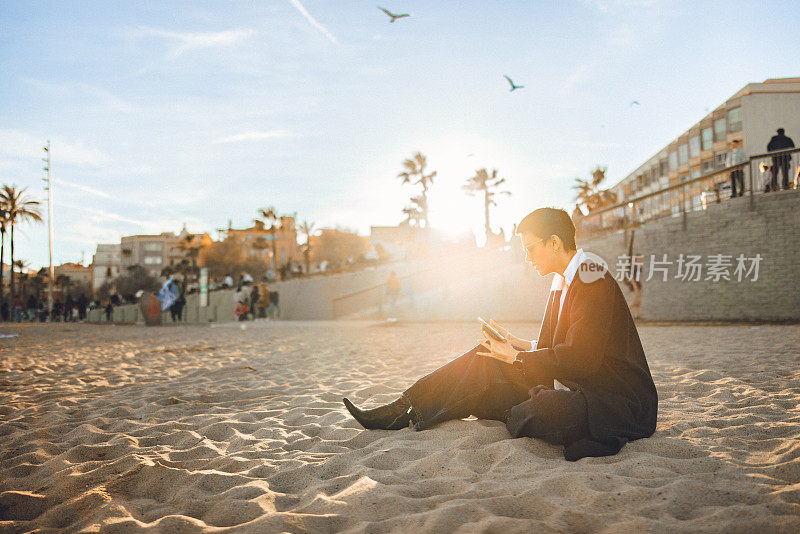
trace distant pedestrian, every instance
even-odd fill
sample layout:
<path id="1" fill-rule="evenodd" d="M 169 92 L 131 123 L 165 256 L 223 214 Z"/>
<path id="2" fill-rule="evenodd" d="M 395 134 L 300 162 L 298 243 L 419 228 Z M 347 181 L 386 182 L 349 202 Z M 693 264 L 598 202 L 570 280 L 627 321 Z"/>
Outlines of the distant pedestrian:
<path id="1" fill-rule="evenodd" d="M 259 285 L 257 284 L 253 286 L 250 295 L 250 310 L 252 315 L 252 319 L 255 320 L 258 314 L 258 305 L 260 296 L 259 293 Z"/>
<path id="2" fill-rule="evenodd" d="M 279 291 L 271 289 L 269 292 L 270 314 L 272 318 L 279 318 L 280 316 Z"/>
<path id="3" fill-rule="evenodd" d="M 226 275 L 223 280 L 223 287 L 228 288 L 232 288 L 234 284 L 232 276 L 230 274 L 226 274 Z"/>
<path id="4" fill-rule="evenodd" d="M 731 168 L 741 163 L 745 160 L 744 152 L 740 146 L 740 140 L 732 140 L 729 146 L 729 151 L 726 156 L 725 161 L 725 166 Z M 731 191 L 731 197 L 742 196 L 744 192 L 743 177 L 743 171 L 742 167 L 736 167 L 730 171 Z"/>
<path id="5" fill-rule="evenodd" d="M 108 301 L 105 307 L 105 313 L 107 322 L 111 322 L 111 320 L 113 312 L 113 305 L 111 300 L 108 300 Z"/>
<path id="6" fill-rule="evenodd" d="M 22 298 L 18 294 L 14 299 L 13 303 L 14 311 L 14 322 L 21 322 L 22 320 L 23 311 L 24 311 Z"/>
<path id="7" fill-rule="evenodd" d="M 243 321 L 247 319 L 247 314 L 249 310 L 249 307 L 245 300 L 242 300 L 247 297 L 243 297 L 243 299 L 238 301 L 235 307 L 233 312 L 235 321 L 240 322 L 238 321 Z"/>
<path id="8" fill-rule="evenodd" d="M 77 304 L 79 313 L 79 319 L 82 323 L 86 319 L 87 311 L 88 300 L 85 294 L 82 293 L 77 300 Z"/>
<path id="9" fill-rule="evenodd" d="M 182 322 L 182 313 L 186 302 L 185 293 L 185 289 L 179 280 L 174 282 L 177 293 L 177 298 L 171 305 L 169 309 L 171 316 L 173 322 Z"/>
<path id="10" fill-rule="evenodd" d="M 66 298 L 64 307 L 63 312 L 64 321 L 67 322 L 71 320 L 72 312 L 74 305 L 74 300 L 71 294 L 68 294 Z"/>
<path id="11" fill-rule="evenodd" d="M 38 304 L 35 297 L 31 293 L 28 297 L 26 303 L 27 313 L 27 317 L 29 321 L 34 322 L 36 319 L 36 313 L 38 308 Z"/>
<path id="12" fill-rule="evenodd" d="M 782 186 L 784 190 L 789 188 L 789 170 L 791 159 L 790 154 L 780 154 L 772 158 L 773 166 L 772 166 L 774 190 L 778 190 L 777 186 L 779 173 L 783 174 Z M 771 152 L 774 151 L 790 149 L 795 147 L 793 140 L 784 134 L 784 129 L 780 127 L 777 131 L 777 135 L 773 136 L 767 146 L 767 151 Z"/>

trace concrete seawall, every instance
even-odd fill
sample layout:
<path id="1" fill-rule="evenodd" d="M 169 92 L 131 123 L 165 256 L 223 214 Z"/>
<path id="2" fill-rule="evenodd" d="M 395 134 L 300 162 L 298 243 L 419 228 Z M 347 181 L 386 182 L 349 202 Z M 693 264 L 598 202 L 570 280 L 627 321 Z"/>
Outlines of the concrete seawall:
<path id="1" fill-rule="evenodd" d="M 643 256 L 641 318 L 648 320 L 683 321 L 800 321 L 800 284 L 798 280 L 800 261 L 800 190 L 790 190 L 755 196 L 753 209 L 749 209 L 750 199 L 746 196 L 710 205 L 708 209 L 677 216 L 664 218 L 646 223 L 634 231 L 633 255 Z M 616 275 L 618 264 L 626 262 L 630 232 L 620 231 L 614 234 L 578 242 L 579 246 L 602 257 Z M 697 272 L 687 277 L 686 261 L 691 256 L 701 256 L 700 279 L 695 281 Z M 737 272 L 739 256 L 743 257 L 743 270 Z M 759 263 L 756 277 L 753 263 Z M 684 261 L 680 274 L 681 254 Z"/>

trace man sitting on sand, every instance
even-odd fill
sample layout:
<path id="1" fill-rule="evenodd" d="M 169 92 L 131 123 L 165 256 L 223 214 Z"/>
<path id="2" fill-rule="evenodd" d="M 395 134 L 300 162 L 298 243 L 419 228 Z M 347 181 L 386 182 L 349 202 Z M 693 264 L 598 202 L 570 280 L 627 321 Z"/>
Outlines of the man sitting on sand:
<path id="1" fill-rule="evenodd" d="M 514 336 L 499 324 L 491 323 L 508 341 L 496 341 L 484 332 L 485 340 L 468 352 L 418 380 L 394 402 L 371 410 L 361 410 L 345 398 L 344 403 L 351 415 L 366 429 L 400 429 L 410 425 L 416 430 L 424 430 L 444 421 L 474 416 L 503 421 L 513 437 L 534 437 L 565 447 L 564 453 L 567 460 L 616 454 L 627 441 L 651 436 L 656 428 L 657 394 L 636 328 L 621 290 L 611 274 L 586 256 L 582 249 L 576 251 L 574 226 L 566 211 L 543 207 L 526 216 L 517 227 L 528 262 L 543 276 L 556 273 L 537 341 L 528 341 Z"/>

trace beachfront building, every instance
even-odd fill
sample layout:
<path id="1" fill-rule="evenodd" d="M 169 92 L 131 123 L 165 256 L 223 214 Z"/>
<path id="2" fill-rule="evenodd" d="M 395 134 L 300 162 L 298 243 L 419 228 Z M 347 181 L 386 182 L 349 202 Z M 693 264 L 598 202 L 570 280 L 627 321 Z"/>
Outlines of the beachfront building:
<path id="1" fill-rule="evenodd" d="M 129 267 L 136 265 L 142 266 L 152 276 L 158 277 L 166 266 L 174 264 L 184 258 L 186 254 L 182 246 L 180 237 L 172 232 L 165 232 L 155 235 L 144 235 L 122 236 L 120 246 L 120 270 L 124 274 Z"/>
<path id="2" fill-rule="evenodd" d="M 119 276 L 120 272 L 120 264 L 121 248 L 120 244 L 98 244 L 93 259 L 91 267 L 92 277 L 92 287 L 96 290 L 105 283 L 109 282 Z"/>
<path id="3" fill-rule="evenodd" d="M 275 267 L 280 267 L 290 262 L 298 261 L 302 259 L 297 240 L 297 233 L 294 216 L 282 216 L 271 230 L 262 220 L 255 220 L 252 227 L 241 229 L 232 228 L 230 224 L 227 229 L 220 231 L 225 233 L 224 240 L 232 240 L 244 248 L 246 256 L 253 259 L 260 258 L 267 264 L 273 264 L 273 235 L 275 244 L 274 251 L 276 256 Z"/>
<path id="4" fill-rule="evenodd" d="M 401 260 L 406 258 L 407 251 L 413 244 L 415 240 L 415 228 L 408 225 L 400 225 L 396 226 L 370 226 L 370 245 L 387 257 L 392 260 Z"/>
<path id="5" fill-rule="evenodd" d="M 711 197 L 729 196 L 726 159 L 731 141 L 739 141 L 747 159 L 767 152 L 767 145 L 778 128 L 783 128 L 787 136 L 793 138 L 796 146 L 800 144 L 800 78 L 779 78 L 746 85 L 609 189 L 616 193 L 619 204 L 629 204 L 601 214 L 604 220 L 595 222 L 604 228 L 612 227 L 615 221 L 631 220 L 642 221 L 663 216 L 678 215 L 682 211 L 703 210 Z M 762 188 L 757 170 L 746 170 L 748 182 L 752 177 L 757 192 Z M 685 187 L 674 187 L 686 182 Z M 638 197 L 646 197 L 634 203 Z"/>
<path id="6" fill-rule="evenodd" d="M 87 286 L 92 282 L 92 269 L 89 268 L 77 263 L 69 262 L 54 267 L 54 272 L 56 280 L 61 276 L 67 277 L 74 285 Z"/>
<path id="7" fill-rule="evenodd" d="M 370 251 L 370 239 L 348 230 L 324 228 L 320 230 L 318 234 L 309 238 L 310 260 L 319 263 L 323 262 L 337 266 L 342 266 L 352 263 L 365 256 Z"/>

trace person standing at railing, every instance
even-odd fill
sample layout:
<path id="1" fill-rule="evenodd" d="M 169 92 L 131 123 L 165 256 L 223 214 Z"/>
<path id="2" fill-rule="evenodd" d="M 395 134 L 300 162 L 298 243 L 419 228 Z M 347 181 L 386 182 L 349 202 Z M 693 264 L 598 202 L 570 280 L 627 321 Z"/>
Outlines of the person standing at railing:
<path id="1" fill-rule="evenodd" d="M 789 189 L 789 170 L 791 159 L 790 154 L 780 154 L 772 158 L 773 164 L 772 168 L 773 176 L 773 191 L 778 191 L 778 174 L 782 172 L 783 175 L 782 186 L 784 190 Z M 790 149 L 795 147 L 792 139 L 785 135 L 783 127 L 777 130 L 777 135 L 773 136 L 767 146 L 767 151 L 771 152 L 773 151 Z"/>
<path id="2" fill-rule="evenodd" d="M 732 167 L 744 161 L 745 157 L 744 152 L 740 146 L 740 140 L 732 140 L 729 145 L 729 151 L 726 156 L 725 163 L 725 167 Z M 743 171 L 741 167 L 738 167 L 730 171 L 731 191 L 731 198 L 744 195 L 744 188 Z M 738 196 L 737 194 L 737 183 L 738 185 Z"/>

